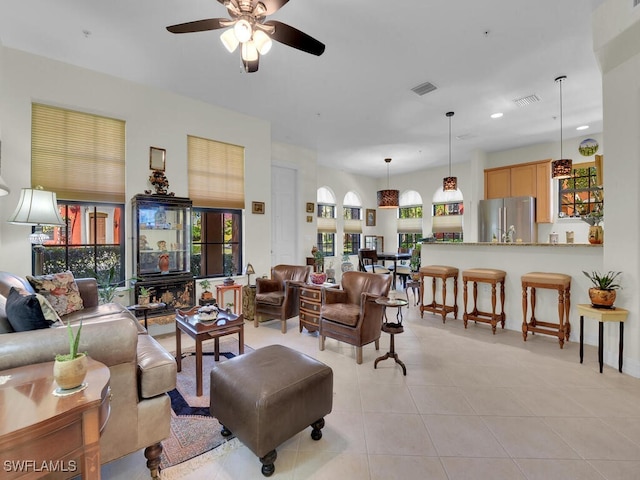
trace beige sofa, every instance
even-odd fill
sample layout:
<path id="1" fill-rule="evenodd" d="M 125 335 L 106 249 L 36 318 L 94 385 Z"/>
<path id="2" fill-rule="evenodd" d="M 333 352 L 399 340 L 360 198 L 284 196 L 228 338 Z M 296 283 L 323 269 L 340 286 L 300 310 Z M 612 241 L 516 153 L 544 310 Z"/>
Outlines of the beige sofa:
<path id="1" fill-rule="evenodd" d="M 79 350 L 109 367 L 111 375 L 110 382 L 112 393 L 110 417 L 101 437 L 101 462 L 106 463 L 144 448 L 148 467 L 153 478 L 159 478 L 159 465 L 162 448 L 160 442 L 170 435 L 170 400 L 167 392 L 175 388 L 176 380 L 176 368 L 175 359 L 145 331 L 126 308 L 115 303 L 99 305 L 96 279 L 76 279 L 84 305 L 83 309 L 63 316 L 62 321 L 76 324 L 82 319 L 83 325 Z M 23 288 L 30 292 L 34 291 L 26 280 L 10 273 L 0 272 L 0 371 L 25 365 L 52 361 L 57 353 L 63 353 L 69 349 L 66 327 L 56 327 L 15 333 L 6 318 L 5 305 L 11 286 Z"/>

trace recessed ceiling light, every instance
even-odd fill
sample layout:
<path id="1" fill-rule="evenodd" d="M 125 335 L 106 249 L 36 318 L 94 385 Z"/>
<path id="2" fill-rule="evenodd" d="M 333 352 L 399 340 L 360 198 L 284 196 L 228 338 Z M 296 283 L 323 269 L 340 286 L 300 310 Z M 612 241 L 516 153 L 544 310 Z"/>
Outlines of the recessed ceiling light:
<path id="1" fill-rule="evenodd" d="M 588 129 L 590 127 L 587 125 L 583 125 L 578 127 L 575 129 L 579 131 Z"/>
<path id="2" fill-rule="evenodd" d="M 503 115 L 503 113 L 499 112 L 495 113 L 494 113 L 489 116 L 493 119 L 501 118 Z"/>

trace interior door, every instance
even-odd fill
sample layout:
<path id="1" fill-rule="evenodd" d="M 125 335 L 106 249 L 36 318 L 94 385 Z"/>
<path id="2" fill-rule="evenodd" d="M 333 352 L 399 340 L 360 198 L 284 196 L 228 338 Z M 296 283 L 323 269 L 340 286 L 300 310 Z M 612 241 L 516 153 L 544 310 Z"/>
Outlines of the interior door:
<path id="1" fill-rule="evenodd" d="M 286 264 L 298 264 L 297 259 L 297 215 L 296 211 L 297 199 L 297 171 L 291 168 L 272 166 L 271 174 L 272 195 L 271 193 L 272 213 L 271 265 Z"/>

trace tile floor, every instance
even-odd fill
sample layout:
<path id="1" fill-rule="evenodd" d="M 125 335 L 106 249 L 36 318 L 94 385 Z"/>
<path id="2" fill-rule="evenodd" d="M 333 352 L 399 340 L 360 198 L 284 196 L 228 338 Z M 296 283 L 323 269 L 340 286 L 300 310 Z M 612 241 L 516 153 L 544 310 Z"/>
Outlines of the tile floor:
<path id="1" fill-rule="evenodd" d="M 396 336 L 396 350 L 408 369 L 407 377 L 390 358 L 373 367 L 373 360 L 387 351 L 390 337 L 383 333 L 379 352 L 371 345 L 365 348 L 363 365 L 356 365 L 354 348 L 327 338 L 325 352 L 319 352 L 317 334 L 299 333 L 297 318 L 288 320 L 288 334 L 281 334 L 279 321 L 264 322 L 258 329 L 247 321 L 245 332 L 246 345 L 257 348 L 278 342 L 308 354 L 333 367 L 335 393 L 333 411 L 327 418 L 321 441 L 312 441 L 308 429 L 279 447 L 274 479 L 414 479 L 453 480 L 472 479 L 585 480 L 598 479 L 619 480 L 640 479 L 640 381 L 606 366 L 603 375 L 598 372 L 596 347 L 585 347 L 585 364 L 579 364 L 578 344 L 569 343 L 560 351 L 557 340 L 545 335 L 530 336 L 525 344 L 519 332 L 499 330 L 494 337 L 488 324 L 470 324 L 466 331 L 461 320 L 448 319 L 445 325 L 439 317 L 426 313 L 423 319 L 414 305 L 405 311 L 405 333 Z M 259 460 L 243 445 L 227 452 L 179 477 L 187 479 L 236 480 L 262 479 Z M 148 478 L 141 451 L 103 467 L 103 479 L 127 480 Z M 158 339 L 174 351 L 174 338 L 170 335 Z"/>

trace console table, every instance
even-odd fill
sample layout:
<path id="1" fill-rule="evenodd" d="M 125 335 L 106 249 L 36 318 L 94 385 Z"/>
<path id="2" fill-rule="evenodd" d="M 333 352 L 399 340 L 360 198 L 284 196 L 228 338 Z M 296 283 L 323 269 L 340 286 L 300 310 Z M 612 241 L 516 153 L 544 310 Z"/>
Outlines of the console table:
<path id="1" fill-rule="evenodd" d="M 611 309 L 595 308 L 587 304 L 578 304 L 577 309 L 580 316 L 580 363 L 583 363 L 583 336 L 584 316 L 596 319 L 599 323 L 599 336 L 598 347 L 599 369 L 601 374 L 603 371 L 603 326 L 604 322 L 619 322 L 619 372 L 622 372 L 623 356 L 624 322 L 628 315 L 628 310 L 617 307 Z"/>
<path id="2" fill-rule="evenodd" d="M 110 371 L 104 364 L 88 358 L 88 370 L 85 380 L 87 387 L 83 390 L 64 396 L 57 396 L 52 393 L 59 387 L 53 378 L 53 362 L 29 365 L 0 372 L 0 411 L 10 414 L 1 416 L 0 427 L 0 451 L 2 455 L 2 479 L 37 479 L 54 471 L 67 477 L 81 473 L 84 480 L 100 479 L 100 435 L 108 419 L 110 410 Z M 48 468 L 43 470 L 43 464 Z"/>

